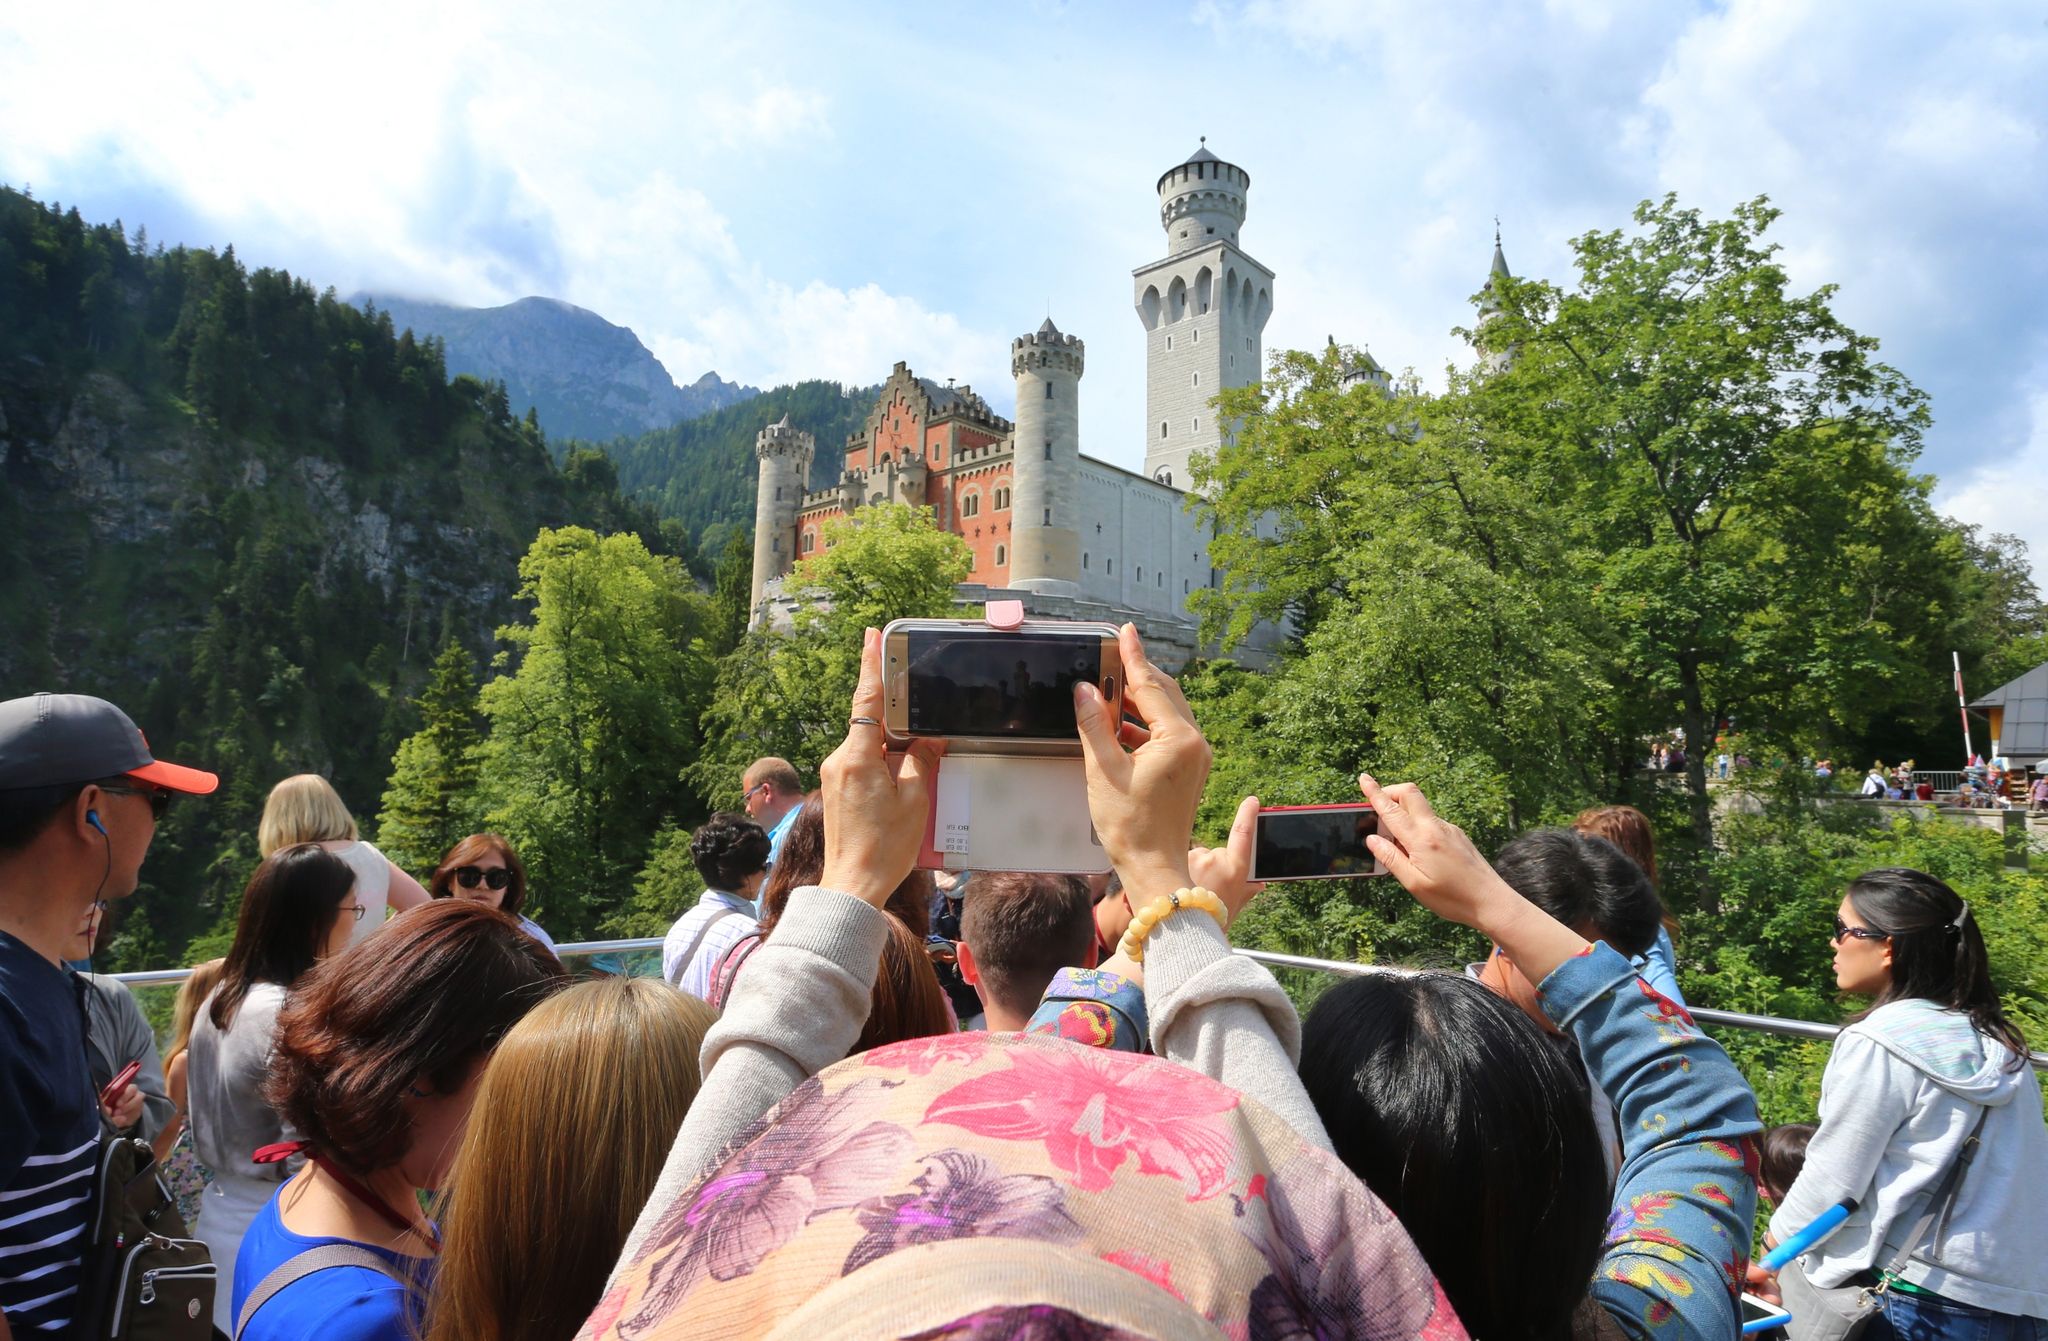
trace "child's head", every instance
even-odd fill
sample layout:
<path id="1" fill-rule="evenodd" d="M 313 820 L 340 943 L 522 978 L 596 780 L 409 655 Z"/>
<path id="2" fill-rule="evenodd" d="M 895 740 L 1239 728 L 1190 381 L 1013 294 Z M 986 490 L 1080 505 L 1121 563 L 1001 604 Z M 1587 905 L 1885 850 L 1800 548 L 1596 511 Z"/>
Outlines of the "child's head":
<path id="1" fill-rule="evenodd" d="M 1817 1128 L 1812 1124 L 1799 1123 L 1775 1126 L 1765 1130 L 1761 1137 L 1761 1158 L 1758 1181 L 1760 1194 L 1775 1205 L 1783 1201 L 1803 1167 L 1809 1142 Z"/>

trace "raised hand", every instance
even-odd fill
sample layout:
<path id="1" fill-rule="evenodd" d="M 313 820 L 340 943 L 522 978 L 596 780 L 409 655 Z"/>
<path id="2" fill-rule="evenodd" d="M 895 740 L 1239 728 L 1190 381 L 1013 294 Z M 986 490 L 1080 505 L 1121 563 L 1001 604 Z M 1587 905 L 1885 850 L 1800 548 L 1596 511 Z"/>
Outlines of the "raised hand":
<path id="1" fill-rule="evenodd" d="M 922 845 L 929 808 L 930 784 L 945 743 L 921 738 L 892 763 L 885 751 L 880 632 L 871 628 L 865 630 L 858 683 L 854 694 L 847 737 L 819 768 L 825 816 L 825 856 L 820 885 L 853 894 L 879 909 L 912 869 Z"/>
<path id="2" fill-rule="evenodd" d="M 1360 789 L 1378 816 L 1378 832 L 1366 840 L 1374 855 L 1417 901 L 1439 915 L 1479 931 L 1499 946 L 1529 981 L 1538 984 L 1564 960 L 1583 952 L 1589 943 L 1524 898 L 1498 876 L 1461 829 L 1437 816 L 1420 789 L 1409 783 L 1383 787 L 1368 774 L 1360 774 Z"/>
<path id="3" fill-rule="evenodd" d="M 1090 814 L 1096 830 L 1136 908 L 1190 883 L 1189 858 L 1194 819 L 1212 755 L 1176 682 L 1149 661 L 1134 626 L 1126 623 L 1118 633 L 1126 685 L 1125 702 L 1143 722 L 1143 730 L 1127 730 L 1114 721 L 1097 687 L 1084 681 L 1076 685 L 1076 713 L 1088 783 Z"/>

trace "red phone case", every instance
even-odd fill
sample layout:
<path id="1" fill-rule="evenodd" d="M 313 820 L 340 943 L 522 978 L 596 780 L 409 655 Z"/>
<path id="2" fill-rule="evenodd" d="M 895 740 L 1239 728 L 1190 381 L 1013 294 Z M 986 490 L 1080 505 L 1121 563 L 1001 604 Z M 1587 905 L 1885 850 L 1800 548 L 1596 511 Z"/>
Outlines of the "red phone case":
<path id="1" fill-rule="evenodd" d="M 138 1060 L 131 1062 L 112 1078 L 106 1087 L 100 1093 L 100 1103 L 106 1107 L 111 1107 L 114 1103 L 131 1084 L 140 1071 L 141 1064 Z"/>

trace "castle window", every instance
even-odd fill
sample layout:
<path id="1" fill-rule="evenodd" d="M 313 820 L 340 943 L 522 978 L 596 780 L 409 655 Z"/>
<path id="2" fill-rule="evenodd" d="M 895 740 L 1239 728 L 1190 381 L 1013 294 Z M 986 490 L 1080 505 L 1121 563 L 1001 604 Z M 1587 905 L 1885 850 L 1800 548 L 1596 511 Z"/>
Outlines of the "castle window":
<path id="1" fill-rule="evenodd" d="M 1189 580 L 1184 579 L 1183 584 L 1184 596 L 1190 594 L 1190 585 Z"/>
<path id="2" fill-rule="evenodd" d="M 1163 571 L 1155 574 L 1155 585 L 1163 589 Z"/>
<path id="3" fill-rule="evenodd" d="M 1109 575 L 1113 575 L 1113 559 L 1106 558 L 1105 563 L 1105 573 Z"/>
<path id="4" fill-rule="evenodd" d="M 1084 551 L 1083 558 L 1083 564 L 1084 570 L 1088 569 L 1090 565 L 1089 554 Z"/>
<path id="5" fill-rule="evenodd" d="M 780 536 L 773 538 L 772 545 L 772 553 L 780 554 Z"/>
<path id="6" fill-rule="evenodd" d="M 1170 351 L 1173 347 L 1173 337 L 1170 335 L 1166 337 L 1166 349 Z"/>
<path id="7" fill-rule="evenodd" d="M 1162 421 L 1160 437 L 1165 440 L 1169 434 L 1169 427 L 1167 422 Z"/>
<path id="8" fill-rule="evenodd" d="M 1139 566 L 1136 571 L 1136 578 L 1137 582 L 1142 583 L 1142 577 L 1143 573 L 1142 566 Z"/>
<path id="9" fill-rule="evenodd" d="M 1234 353 L 1229 356 L 1229 367 L 1234 370 L 1235 364 L 1235 356 Z"/>
<path id="10" fill-rule="evenodd" d="M 1199 434 L 1200 428 L 1200 422 L 1199 417 L 1195 417 L 1192 422 L 1192 431 Z"/>
<path id="11" fill-rule="evenodd" d="M 1006 486 L 995 489 L 994 502 L 994 509 L 1003 510 L 1009 507 L 1010 501 L 1010 491 Z"/>
<path id="12" fill-rule="evenodd" d="M 1052 449 L 1053 445 L 1050 439 L 1044 442 L 1044 459 L 1048 461 L 1052 459 Z"/>
<path id="13" fill-rule="evenodd" d="M 805 553 L 810 553 L 814 551 L 816 538 L 815 533 L 806 532 L 802 538 L 801 550 Z"/>
<path id="14" fill-rule="evenodd" d="M 1053 384 L 1048 381 L 1045 385 L 1045 399 L 1053 399 Z"/>
<path id="15" fill-rule="evenodd" d="M 1043 514 L 1042 526 L 1050 527 L 1051 523 L 1051 512 L 1050 508 L 1045 508 Z"/>
<path id="16" fill-rule="evenodd" d="M 1005 546 L 999 544 L 995 550 L 995 557 L 994 562 L 996 567 L 1001 567 L 1005 565 L 1006 561 L 1006 550 Z"/>
<path id="17" fill-rule="evenodd" d="M 962 500 L 961 515 L 970 517 L 978 515 L 979 509 L 979 494 L 970 493 Z"/>
<path id="18" fill-rule="evenodd" d="M 1173 483 L 1172 471 L 1168 468 L 1162 467 L 1155 472 L 1155 480 L 1167 486 L 1171 487 Z"/>
<path id="19" fill-rule="evenodd" d="M 1191 385 L 1198 388 L 1200 384 L 1200 375 L 1198 371 L 1191 374 L 1192 380 Z"/>
<path id="20" fill-rule="evenodd" d="M 782 501 L 783 493 L 783 486 L 777 485 L 775 492 L 775 501 Z"/>
<path id="21" fill-rule="evenodd" d="M 1199 343 L 1199 329 L 1195 329 L 1191 334 L 1192 343 Z M 1205 302 L 1201 309 L 1205 313 L 1208 309 L 1208 307 Z"/>

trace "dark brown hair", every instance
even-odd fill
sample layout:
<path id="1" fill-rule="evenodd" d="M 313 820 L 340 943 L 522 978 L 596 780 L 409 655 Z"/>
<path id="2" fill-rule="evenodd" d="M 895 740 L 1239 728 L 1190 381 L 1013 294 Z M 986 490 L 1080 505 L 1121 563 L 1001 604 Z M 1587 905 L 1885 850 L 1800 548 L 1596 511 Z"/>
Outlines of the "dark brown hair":
<path id="1" fill-rule="evenodd" d="M 1757 1181 L 1759 1190 L 1775 1200 L 1781 1200 L 1794 1184 L 1803 1168 L 1809 1143 L 1817 1129 L 1815 1124 L 1779 1124 L 1766 1129 L 1760 1137 L 1761 1157 Z"/>
<path id="2" fill-rule="evenodd" d="M 568 981 L 558 961 L 511 916 L 474 900 L 446 899 L 412 908 L 364 941 L 323 962 L 303 979 L 280 1015 L 264 1099 L 320 1153 L 357 1177 L 397 1164 L 411 1145 L 411 1123 L 403 1102 L 409 1088 L 423 1081 L 436 1092 L 453 1091 L 531 1007 Z"/>
<path id="3" fill-rule="evenodd" d="M 1014 1013 L 1029 1015 L 1060 968 L 1083 965 L 1096 943 L 1096 925 L 1087 882 L 1072 876 L 977 872 L 963 901 L 960 938 L 967 944 L 984 992 Z"/>
<path id="4" fill-rule="evenodd" d="M 921 938 L 894 915 L 888 915 L 889 937 L 885 942 L 866 1022 L 849 1056 L 896 1042 L 953 1033 L 956 1025 Z"/>
<path id="5" fill-rule="evenodd" d="M 522 861 L 506 839 L 494 833 L 478 833 L 461 839 L 446 852 L 430 878 L 430 894 L 435 899 L 451 897 L 454 893 L 454 873 L 463 866 L 476 864 L 482 858 L 494 855 L 503 860 L 510 877 L 499 908 L 507 914 L 518 915 L 523 907 L 527 891 L 527 875 Z"/>
<path id="6" fill-rule="evenodd" d="M 2028 1065 L 2028 1048 L 2021 1029 L 2007 1016 L 1989 973 L 1988 953 L 1979 926 L 1960 895 L 1936 876 L 1910 868 L 1883 868 L 1862 873 L 1850 882 L 1845 896 L 1858 915 L 1891 940 L 1892 955 L 1889 982 L 1876 999 L 1876 1007 L 1903 999 L 1925 999 L 1968 1016 L 1978 1033 L 1995 1038 L 2012 1051 L 2006 1067 L 2017 1072 Z"/>
<path id="7" fill-rule="evenodd" d="M 339 908 L 355 884 L 355 872 L 343 859 L 311 843 L 281 848 L 258 866 L 244 890 L 234 939 L 227 955 L 207 1014 L 216 1029 L 228 1030 L 251 985 L 268 981 L 289 989 L 319 961 Z"/>

